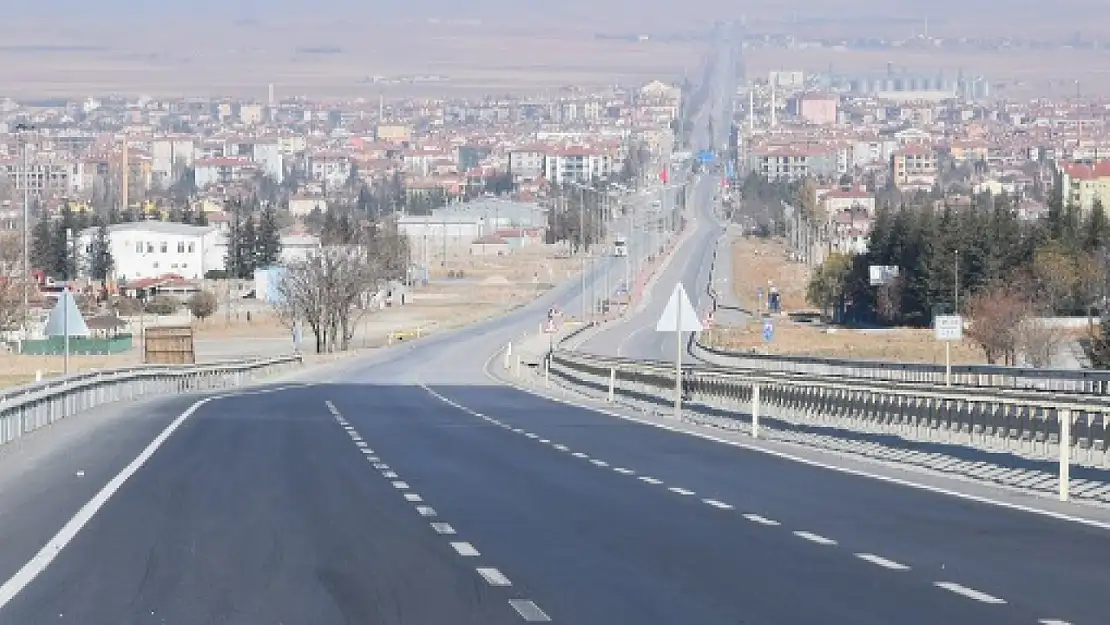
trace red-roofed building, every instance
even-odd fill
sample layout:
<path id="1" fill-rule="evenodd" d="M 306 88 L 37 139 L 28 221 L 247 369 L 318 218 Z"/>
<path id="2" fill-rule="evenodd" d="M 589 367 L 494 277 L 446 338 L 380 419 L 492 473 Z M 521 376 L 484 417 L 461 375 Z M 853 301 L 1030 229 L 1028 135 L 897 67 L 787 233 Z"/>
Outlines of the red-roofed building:
<path id="1" fill-rule="evenodd" d="M 1055 184 L 1061 189 L 1064 203 L 1068 205 L 1074 205 L 1085 211 L 1091 209 L 1097 201 L 1105 207 L 1110 207 L 1110 161 L 1103 161 L 1090 165 L 1075 163 L 1064 163 L 1058 166 L 1055 178 Z"/>

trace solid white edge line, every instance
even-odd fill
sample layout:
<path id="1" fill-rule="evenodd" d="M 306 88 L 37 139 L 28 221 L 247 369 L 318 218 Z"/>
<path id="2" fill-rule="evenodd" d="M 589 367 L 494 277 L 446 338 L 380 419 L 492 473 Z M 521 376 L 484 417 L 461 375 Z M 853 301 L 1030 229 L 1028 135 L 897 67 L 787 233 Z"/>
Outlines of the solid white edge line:
<path id="1" fill-rule="evenodd" d="M 860 559 L 879 566 L 892 570 L 909 570 L 910 567 L 894 561 L 873 554 L 865 553 L 856 553 L 855 556 Z"/>
<path id="2" fill-rule="evenodd" d="M 672 426 L 618 413 L 598 407 L 587 405 L 563 398 L 548 396 L 537 391 L 501 379 L 490 373 L 489 366 L 500 351 L 486 361 L 485 376 L 495 383 L 549 401 L 639 424 L 764 454 L 800 464 L 849 475 L 856 476 L 941 495 L 1078 524 L 1110 531 L 1110 523 L 1065 513 L 1042 509 L 1023 504 L 1002 501 L 985 496 L 962 492 L 942 487 L 918 483 L 906 479 L 888 476 L 805 458 L 785 452 L 765 448 L 741 441 L 728 440 L 702 432 L 688 431 Z"/>
<path id="3" fill-rule="evenodd" d="M 512 586 L 511 581 L 496 568 L 488 567 L 480 567 L 475 570 L 481 576 L 492 586 Z"/>
<path id="4" fill-rule="evenodd" d="M 266 394 L 294 388 L 301 388 L 308 385 L 295 385 L 216 395 L 198 400 L 179 415 L 161 432 L 127 465 L 82 506 L 42 548 L 11 577 L 0 586 L 0 610 L 4 607 L 50 565 L 53 561 L 107 502 L 154 454 L 185 421 L 204 405 L 214 400 L 250 394 Z"/>
<path id="5" fill-rule="evenodd" d="M 1006 604 L 1005 600 L 959 584 L 954 582 L 934 582 L 935 586 L 980 602 L 991 604 Z"/>
<path id="6" fill-rule="evenodd" d="M 481 556 L 479 552 L 471 543 L 463 541 L 449 543 L 460 556 L 467 557 L 474 557 Z"/>

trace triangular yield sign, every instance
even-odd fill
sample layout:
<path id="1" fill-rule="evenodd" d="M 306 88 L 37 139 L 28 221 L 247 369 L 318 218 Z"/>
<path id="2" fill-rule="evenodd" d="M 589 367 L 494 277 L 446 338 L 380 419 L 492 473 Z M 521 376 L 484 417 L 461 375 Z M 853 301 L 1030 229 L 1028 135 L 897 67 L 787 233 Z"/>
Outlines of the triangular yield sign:
<path id="1" fill-rule="evenodd" d="M 703 327 L 694 308 L 685 291 L 683 284 L 678 283 L 656 325 L 656 331 L 661 332 L 701 332 Z"/>

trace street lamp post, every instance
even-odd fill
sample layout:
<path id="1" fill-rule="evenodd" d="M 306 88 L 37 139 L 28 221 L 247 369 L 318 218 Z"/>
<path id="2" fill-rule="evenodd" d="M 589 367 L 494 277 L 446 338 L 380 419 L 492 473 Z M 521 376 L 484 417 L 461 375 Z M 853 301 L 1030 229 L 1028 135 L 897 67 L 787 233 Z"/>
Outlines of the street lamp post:
<path id="1" fill-rule="evenodd" d="M 23 190 L 22 225 L 22 309 L 21 313 L 24 339 L 29 338 L 30 326 L 29 303 L 29 284 L 31 280 L 29 259 L 30 249 L 29 222 L 30 218 L 29 167 L 29 144 L 24 135 L 25 132 L 33 131 L 36 127 L 20 123 L 16 125 L 15 129 L 21 138 L 22 148 Z"/>

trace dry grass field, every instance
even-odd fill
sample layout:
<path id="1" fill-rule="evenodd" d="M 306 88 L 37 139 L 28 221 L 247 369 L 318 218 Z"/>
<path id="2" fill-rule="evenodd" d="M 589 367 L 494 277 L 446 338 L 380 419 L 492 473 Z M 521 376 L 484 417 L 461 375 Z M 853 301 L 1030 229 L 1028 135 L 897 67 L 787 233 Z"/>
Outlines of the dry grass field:
<path id="1" fill-rule="evenodd" d="M 786 258 L 786 244 L 780 240 L 766 240 L 754 237 L 743 237 L 735 240 L 732 247 L 733 253 L 733 269 L 732 284 L 741 302 L 752 302 L 756 295 L 755 289 L 762 285 L 766 293 L 769 281 L 781 292 L 783 312 L 795 311 L 808 308 L 805 297 L 810 272 L 801 263 L 789 262 Z"/>

